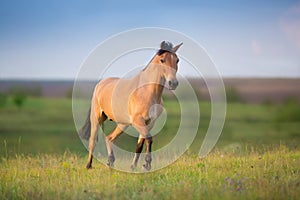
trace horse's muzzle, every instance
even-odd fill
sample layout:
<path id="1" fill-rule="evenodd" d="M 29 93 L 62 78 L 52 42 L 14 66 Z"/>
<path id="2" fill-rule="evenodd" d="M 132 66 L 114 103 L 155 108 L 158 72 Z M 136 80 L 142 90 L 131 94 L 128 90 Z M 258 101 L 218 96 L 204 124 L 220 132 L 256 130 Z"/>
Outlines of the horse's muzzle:
<path id="1" fill-rule="evenodd" d="M 178 81 L 175 79 L 176 80 L 172 80 L 168 81 L 169 89 L 171 90 L 175 90 L 176 89 L 178 85 Z"/>

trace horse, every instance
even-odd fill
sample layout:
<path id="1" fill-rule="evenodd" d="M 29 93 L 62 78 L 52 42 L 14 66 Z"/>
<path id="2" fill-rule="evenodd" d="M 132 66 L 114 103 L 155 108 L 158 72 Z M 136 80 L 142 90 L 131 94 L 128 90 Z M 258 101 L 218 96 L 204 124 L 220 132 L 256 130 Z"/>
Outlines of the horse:
<path id="1" fill-rule="evenodd" d="M 179 59 L 176 52 L 183 43 L 173 47 L 173 43 L 162 41 L 159 49 L 145 68 L 136 75 L 129 79 L 117 78 L 107 78 L 100 81 L 95 86 L 87 119 L 79 132 L 80 137 L 89 141 L 89 148 L 88 161 L 86 167 L 88 169 L 92 168 L 93 153 L 99 127 L 107 119 L 113 121 L 117 124 L 115 128 L 105 139 L 108 156 L 107 167 L 114 167 L 115 158 L 112 145 L 116 138 L 124 132 L 127 127 L 131 125 L 138 131 L 139 135 L 133 160 L 132 159 L 131 169 L 134 170 L 137 166 L 138 161 L 143 148 L 144 143 L 146 143 L 146 151 L 144 169 L 148 171 L 151 169 L 151 163 L 152 159 L 151 155 L 152 139 L 150 132 L 156 120 L 162 112 L 162 93 L 165 86 L 170 90 L 175 90 L 178 85 L 178 81 L 176 77 Z"/>

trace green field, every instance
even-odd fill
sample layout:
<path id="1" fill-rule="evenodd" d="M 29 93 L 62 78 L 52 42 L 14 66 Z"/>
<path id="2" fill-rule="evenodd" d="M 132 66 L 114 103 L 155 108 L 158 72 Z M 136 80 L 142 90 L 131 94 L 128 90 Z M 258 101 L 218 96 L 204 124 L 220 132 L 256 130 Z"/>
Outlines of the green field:
<path id="1" fill-rule="evenodd" d="M 108 169 L 98 162 L 94 161 L 94 169 L 88 171 L 84 168 L 87 156 L 87 152 L 80 140 L 75 129 L 72 114 L 71 99 L 55 99 L 27 98 L 25 103 L 21 108 L 17 108 L 10 99 L 0 109 L 0 155 L 1 159 L 0 168 L 1 175 L 0 192 L 0 199 L 120 199 L 256 199 L 297 199 L 300 194 L 300 135 L 299 104 L 289 102 L 283 105 L 266 104 L 262 105 L 253 105 L 238 103 L 228 103 L 227 108 L 227 116 L 223 132 L 216 146 L 209 156 L 201 159 L 196 156 L 209 123 L 210 115 L 210 104 L 206 102 L 200 102 L 201 117 L 198 134 L 196 139 L 187 153 L 171 166 L 153 173 L 143 174 L 130 174 Z M 176 102 L 168 100 L 164 102 L 168 115 L 168 120 L 161 133 L 154 137 L 154 148 L 158 149 L 169 141 L 176 132 L 178 125 L 179 112 L 176 108 Z M 134 151 L 136 139 L 123 134 L 116 143 L 127 150 Z M 105 123 L 105 132 L 109 132 L 112 127 L 112 123 Z"/>

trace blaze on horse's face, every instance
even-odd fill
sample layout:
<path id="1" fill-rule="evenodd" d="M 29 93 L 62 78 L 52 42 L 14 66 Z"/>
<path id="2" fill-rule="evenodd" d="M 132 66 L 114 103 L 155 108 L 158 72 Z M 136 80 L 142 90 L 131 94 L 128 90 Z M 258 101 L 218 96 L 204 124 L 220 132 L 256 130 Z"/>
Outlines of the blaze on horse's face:
<path id="1" fill-rule="evenodd" d="M 164 53 L 159 54 L 158 52 L 159 60 L 160 64 L 163 66 L 163 75 L 166 81 L 166 84 L 170 90 L 174 90 L 176 89 L 178 85 L 178 81 L 176 77 L 176 74 L 178 69 L 178 65 L 179 59 L 176 54 L 176 52 L 178 49 L 182 44 L 182 43 L 174 47 L 169 50 L 160 50 Z M 161 46 L 165 45 L 164 44 L 164 42 L 162 42 Z"/>

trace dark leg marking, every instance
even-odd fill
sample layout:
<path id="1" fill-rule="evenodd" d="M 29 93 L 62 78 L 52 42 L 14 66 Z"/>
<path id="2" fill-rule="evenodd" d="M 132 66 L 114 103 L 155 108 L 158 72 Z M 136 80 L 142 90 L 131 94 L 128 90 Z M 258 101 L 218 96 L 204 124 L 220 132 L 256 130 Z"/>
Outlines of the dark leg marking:
<path id="1" fill-rule="evenodd" d="M 131 168 L 133 171 L 136 167 L 140 156 L 140 154 L 142 151 L 145 140 L 144 138 L 139 138 L 138 142 L 136 146 L 135 156 L 134 157 L 133 162 L 131 166 Z"/>
<path id="2" fill-rule="evenodd" d="M 152 159 L 151 155 L 152 143 L 152 138 L 150 135 L 147 139 L 146 137 L 146 148 L 147 146 L 145 159 L 146 163 L 143 166 L 144 169 L 148 171 L 151 169 L 151 163 Z"/>
<path id="3" fill-rule="evenodd" d="M 108 161 L 107 166 L 109 167 L 113 167 L 114 165 L 114 163 L 115 159 L 114 154 L 110 154 L 108 157 Z"/>
<path id="4" fill-rule="evenodd" d="M 92 167 L 92 163 L 93 155 L 90 160 L 88 162 L 86 166 L 86 169 L 91 169 Z"/>

